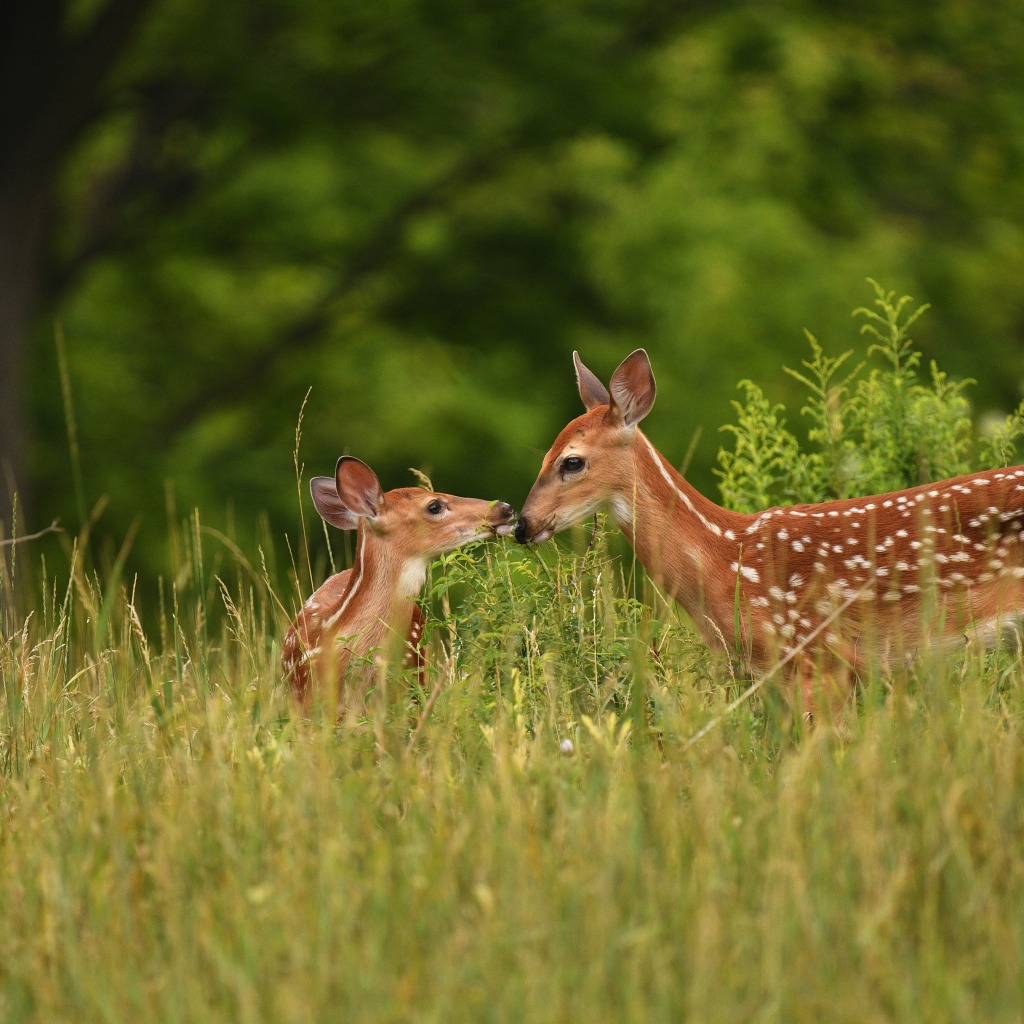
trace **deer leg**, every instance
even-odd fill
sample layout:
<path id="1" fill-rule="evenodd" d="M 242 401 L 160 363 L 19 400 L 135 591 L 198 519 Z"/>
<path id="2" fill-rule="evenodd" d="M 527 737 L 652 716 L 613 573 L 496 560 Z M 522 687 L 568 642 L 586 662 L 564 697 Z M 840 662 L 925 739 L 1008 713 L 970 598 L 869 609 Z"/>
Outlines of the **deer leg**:
<path id="1" fill-rule="evenodd" d="M 798 666 L 796 675 L 800 698 L 800 709 L 805 723 L 817 725 L 826 723 L 840 729 L 845 722 L 855 685 L 854 677 L 848 668 L 842 665 L 823 665 L 813 659 L 806 659 Z"/>

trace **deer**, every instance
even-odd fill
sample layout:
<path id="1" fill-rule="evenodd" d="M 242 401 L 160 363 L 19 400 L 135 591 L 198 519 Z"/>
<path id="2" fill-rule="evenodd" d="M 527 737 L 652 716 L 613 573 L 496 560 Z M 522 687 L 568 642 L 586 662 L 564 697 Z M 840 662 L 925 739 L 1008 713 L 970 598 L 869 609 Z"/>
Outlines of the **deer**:
<path id="1" fill-rule="evenodd" d="M 888 672 L 923 652 L 977 639 L 989 646 L 1020 621 L 1024 600 L 1024 466 L 980 472 L 890 493 L 771 508 L 752 514 L 724 509 L 700 493 L 655 448 L 637 426 L 653 408 L 657 386 L 646 350 L 637 349 L 621 361 L 606 388 L 573 352 L 578 390 L 586 410 L 558 434 L 520 511 L 514 537 L 521 543 L 538 543 L 604 509 L 623 532 L 656 586 L 681 606 L 709 646 L 723 648 L 756 678 L 778 672 L 784 693 L 809 721 L 826 716 L 839 723 L 860 678 L 873 668 Z"/>
<path id="2" fill-rule="evenodd" d="M 309 486 L 316 510 L 327 523 L 341 530 L 357 530 L 354 566 L 331 576 L 311 595 L 288 630 L 282 648 L 282 666 L 297 704 L 308 714 L 316 698 L 335 701 L 339 720 L 348 712 L 358 714 L 365 709 L 365 699 L 383 664 L 396 664 L 400 657 L 405 667 L 414 669 L 422 687 L 424 678 L 422 645 L 424 616 L 417 602 L 431 560 L 475 541 L 511 534 L 514 509 L 505 502 L 467 498 L 410 487 L 383 492 L 373 469 L 357 458 L 345 455 L 338 460 L 334 477 L 313 477 Z"/>

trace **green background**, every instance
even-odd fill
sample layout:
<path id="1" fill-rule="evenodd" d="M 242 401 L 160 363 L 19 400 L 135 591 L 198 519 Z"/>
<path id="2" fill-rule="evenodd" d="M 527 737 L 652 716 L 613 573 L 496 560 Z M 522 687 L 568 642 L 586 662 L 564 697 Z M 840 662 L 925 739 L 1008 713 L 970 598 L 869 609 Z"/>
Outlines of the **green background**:
<path id="1" fill-rule="evenodd" d="M 1020 3 L 687 3 L 563 0 L 387 0 L 367 5 L 308 0 L 155 0 L 137 5 L 137 29 L 100 81 L 88 118 L 58 164 L 24 381 L 31 435 L 25 492 L 31 530 L 57 517 L 71 532 L 107 496 L 92 536 L 116 549 L 137 522 L 131 563 L 152 577 L 164 567 L 169 495 L 177 518 L 193 509 L 252 553 L 263 511 L 273 539 L 300 530 L 293 453 L 297 421 L 308 390 L 299 455 L 305 477 L 328 472 L 345 451 L 370 462 L 386 488 L 411 483 L 408 466 L 428 471 L 438 489 L 521 504 L 553 435 L 580 407 L 570 363 L 574 348 L 603 380 L 633 347 L 647 348 L 659 382 L 658 402 L 644 429 L 677 466 L 696 435 L 690 479 L 718 499 L 712 469 L 740 377 L 758 380 L 774 400 L 791 400 L 793 382 L 780 371 L 807 356 L 806 328 L 832 353 L 860 344 L 850 312 L 873 298 L 866 276 L 934 307 L 915 327 L 915 343 L 955 377 L 975 377 L 974 413 L 1007 412 L 1019 402 L 1024 371 L 1024 19 Z M 57 332 L 63 337 L 81 461 L 81 501 L 77 500 L 58 366 Z M 59 3 L 63 38 L 83 37 L 114 3 Z"/>

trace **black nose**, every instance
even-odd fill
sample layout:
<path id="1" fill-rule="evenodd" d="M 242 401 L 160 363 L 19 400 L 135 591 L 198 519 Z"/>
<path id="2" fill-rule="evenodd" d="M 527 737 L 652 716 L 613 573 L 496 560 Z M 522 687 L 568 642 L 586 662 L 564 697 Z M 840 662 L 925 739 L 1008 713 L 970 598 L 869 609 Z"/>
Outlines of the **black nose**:
<path id="1" fill-rule="evenodd" d="M 528 532 L 528 527 L 527 520 L 521 516 L 515 527 L 514 535 L 515 539 L 518 543 L 523 544 L 527 542 Z"/>
<path id="2" fill-rule="evenodd" d="M 511 520 L 514 516 L 515 512 L 514 508 L 506 502 L 497 502 L 496 510 L 502 517 L 505 521 Z"/>

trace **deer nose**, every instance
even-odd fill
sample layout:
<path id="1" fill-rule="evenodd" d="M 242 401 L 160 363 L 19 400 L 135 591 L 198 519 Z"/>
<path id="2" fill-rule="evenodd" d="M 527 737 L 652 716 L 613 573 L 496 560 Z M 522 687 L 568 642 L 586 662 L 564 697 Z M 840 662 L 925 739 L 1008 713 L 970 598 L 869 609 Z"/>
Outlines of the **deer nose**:
<path id="1" fill-rule="evenodd" d="M 521 544 L 527 543 L 529 532 L 528 521 L 521 515 L 515 527 L 514 536 L 516 541 Z"/>
<path id="2" fill-rule="evenodd" d="M 509 503 L 501 501 L 495 505 L 495 510 L 502 520 L 506 522 L 512 519 L 515 514 L 515 510 Z"/>

